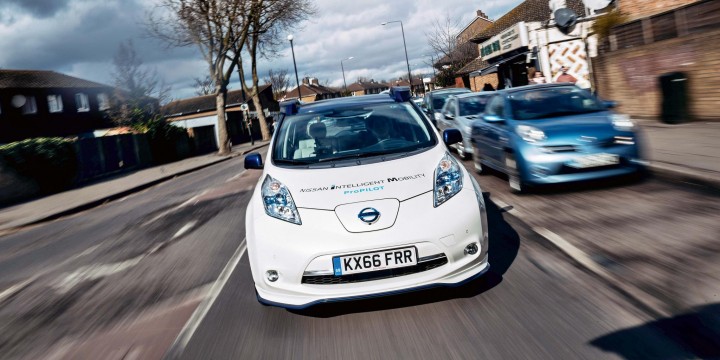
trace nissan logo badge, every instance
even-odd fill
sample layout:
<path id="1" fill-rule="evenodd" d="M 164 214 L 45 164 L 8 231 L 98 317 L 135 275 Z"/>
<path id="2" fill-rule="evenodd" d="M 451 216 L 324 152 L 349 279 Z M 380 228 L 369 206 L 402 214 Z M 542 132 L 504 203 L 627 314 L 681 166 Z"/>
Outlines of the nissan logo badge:
<path id="1" fill-rule="evenodd" d="M 380 212 L 374 208 L 370 207 L 368 207 L 361 210 L 358 215 L 358 218 L 362 221 L 370 225 L 378 221 L 380 217 Z"/>

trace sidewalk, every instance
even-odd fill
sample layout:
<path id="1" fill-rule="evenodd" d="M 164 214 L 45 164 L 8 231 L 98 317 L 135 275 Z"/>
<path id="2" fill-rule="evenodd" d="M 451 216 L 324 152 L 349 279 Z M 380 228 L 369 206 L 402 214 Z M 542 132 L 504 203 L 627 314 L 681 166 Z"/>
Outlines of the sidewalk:
<path id="1" fill-rule="evenodd" d="M 720 188 L 720 122 L 693 122 L 675 125 L 665 124 L 655 120 L 635 120 L 641 128 L 644 139 L 645 155 L 650 162 L 649 169 L 656 175 L 694 182 L 698 182 L 716 188 Z"/>
<path id="2" fill-rule="evenodd" d="M 115 199 L 122 197 L 176 177 L 194 171 L 237 157 L 266 146 L 268 142 L 257 141 L 254 145 L 248 143 L 234 146 L 231 154 L 226 156 L 220 156 L 213 154 L 198 156 L 174 162 L 129 173 L 110 179 L 79 188 L 70 190 L 6 208 L 0 210 L 0 235 L 22 227 L 54 219 L 94 207 Z"/>

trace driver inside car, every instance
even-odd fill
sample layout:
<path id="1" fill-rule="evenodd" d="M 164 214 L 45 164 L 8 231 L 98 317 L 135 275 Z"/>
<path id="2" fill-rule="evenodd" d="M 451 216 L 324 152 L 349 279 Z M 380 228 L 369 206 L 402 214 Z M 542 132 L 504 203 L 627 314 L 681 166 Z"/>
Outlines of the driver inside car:
<path id="1" fill-rule="evenodd" d="M 367 119 L 366 123 L 366 127 L 369 131 L 370 138 L 373 140 L 367 143 L 371 145 L 392 139 L 391 132 L 391 125 L 388 119 L 380 118 L 371 118 L 373 117 Z"/>

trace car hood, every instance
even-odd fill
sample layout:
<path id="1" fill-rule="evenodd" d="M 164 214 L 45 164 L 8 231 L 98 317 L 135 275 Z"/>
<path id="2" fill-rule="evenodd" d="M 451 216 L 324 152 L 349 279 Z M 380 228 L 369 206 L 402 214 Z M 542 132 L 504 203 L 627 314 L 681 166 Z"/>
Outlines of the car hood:
<path id="1" fill-rule="evenodd" d="M 407 157 L 363 165 L 332 168 L 315 169 L 281 168 L 276 167 L 268 168 L 266 173 L 284 184 L 289 190 L 298 208 L 307 208 L 329 210 L 334 210 L 340 205 L 380 199 L 395 199 L 402 201 L 433 189 L 433 178 L 435 168 L 446 151 L 439 145 L 427 151 Z"/>
<path id="2" fill-rule="evenodd" d="M 601 112 L 559 117 L 555 118 L 541 119 L 526 121 L 518 121 L 516 125 L 527 125 L 535 127 L 544 132 L 549 142 L 570 137 L 570 138 L 575 139 L 585 136 L 600 139 L 612 136 L 617 133 L 613 126 L 610 118 L 611 112 Z"/>

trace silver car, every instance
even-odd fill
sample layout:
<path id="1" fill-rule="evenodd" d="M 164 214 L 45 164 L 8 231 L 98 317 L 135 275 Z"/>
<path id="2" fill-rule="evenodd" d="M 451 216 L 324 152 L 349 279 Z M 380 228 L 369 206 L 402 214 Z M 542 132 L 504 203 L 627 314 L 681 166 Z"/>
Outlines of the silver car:
<path id="1" fill-rule="evenodd" d="M 440 132 L 450 128 L 458 129 L 462 133 L 463 141 L 453 145 L 462 159 L 471 159 L 473 155 L 474 151 L 471 141 L 472 127 L 472 123 L 480 118 L 490 97 L 496 92 L 474 92 L 454 95 L 451 95 L 447 100 L 441 111 L 441 116 L 437 123 Z"/>

